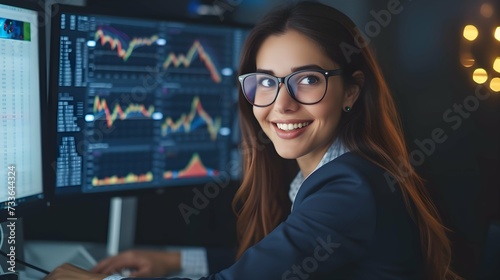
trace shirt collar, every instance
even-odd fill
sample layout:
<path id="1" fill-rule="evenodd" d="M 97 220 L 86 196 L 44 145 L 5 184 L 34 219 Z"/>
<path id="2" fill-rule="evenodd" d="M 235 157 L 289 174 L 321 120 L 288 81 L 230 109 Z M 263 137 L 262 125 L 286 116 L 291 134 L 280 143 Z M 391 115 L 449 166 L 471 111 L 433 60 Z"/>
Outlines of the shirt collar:
<path id="1" fill-rule="evenodd" d="M 349 151 L 341 142 L 340 140 L 335 140 L 332 144 L 328 149 L 319 163 L 316 167 L 311 174 L 324 165 L 345 153 Z M 290 185 L 289 196 L 292 203 L 292 208 L 296 196 L 301 186 L 305 179 L 301 171 L 300 170 Z"/>

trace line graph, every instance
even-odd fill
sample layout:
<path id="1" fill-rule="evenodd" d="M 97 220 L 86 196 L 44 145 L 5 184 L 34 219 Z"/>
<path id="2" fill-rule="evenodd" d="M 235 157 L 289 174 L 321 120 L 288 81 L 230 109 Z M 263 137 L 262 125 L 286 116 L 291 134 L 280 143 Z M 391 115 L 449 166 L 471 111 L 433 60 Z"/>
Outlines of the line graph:
<path id="1" fill-rule="evenodd" d="M 146 172 L 148 173 L 138 175 L 133 173 L 129 173 L 129 174 L 123 177 L 120 177 L 115 175 L 108 177 L 107 177 L 100 179 L 97 177 L 93 177 L 92 180 L 92 186 L 96 187 L 101 186 L 111 185 L 122 184 L 141 183 L 154 181 L 153 180 L 153 176 L 152 172 Z"/>
<path id="2" fill-rule="evenodd" d="M 206 167 L 202 161 L 198 153 L 194 153 L 185 168 L 178 170 L 171 170 L 163 172 L 163 178 L 165 179 L 188 178 L 197 177 L 214 176 L 218 175 L 219 171 Z"/>
<path id="3" fill-rule="evenodd" d="M 216 141 L 218 133 L 221 127 L 221 117 L 213 117 L 208 114 L 205 110 L 202 105 L 199 97 L 195 96 L 192 100 L 190 110 L 188 114 L 182 114 L 175 122 L 172 117 L 167 117 L 164 122 L 161 126 L 161 135 L 164 137 L 171 134 L 178 133 L 184 133 L 188 134 L 202 127 L 206 127 L 208 133 L 209 133 L 211 141 Z"/>
<path id="4" fill-rule="evenodd" d="M 150 119 L 156 108 L 151 104 L 147 109 L 145 105 L 132 103 L 128 104 L 125 110 L 121 107 L 119 103 L 115 104 L 112 111 L 110 109 L 106 100 L 107 99 L 101 99 L 97 94 L 94 98 L 93 111 L 95 119 L 105 119 L 107 124 L 108 128 L 112 127 L 116 120 L 139 119 Z"/>
<path id="5" fill-rule="evenodd" d="M 186 54 L 181 54 L 177 55 L 173 52 L 169 53 L 166 58 L 162 65 L 163 69 L 167 70 L 172 66 L 179 68 L 182 64 L 185 68 L 189 68 L 197 56 L 202 61 L 210 73 L 211 79 L 216 83 L 220 83 L 222 79 L 212 57 L 207 53 L 202 45 L 199 40 L 195 40 L 189 49 Z"/>
<path id="6" fill-rule="evenodd" d="M 89 52 L 89 78 L 93 79 L 114 81 L 119 80 L 129 81 L 143 79 L 159 66 L 160 53 L 164 47 L 166 41 L 162 36 L 160 30 L 154 26 L 149 26 L 120 23 L 112 23 L 105 21 L 97 21 L 94 31 L 89 33 L 87 45 Z"/>
<path id="7" fill-rule="evenodd" d="M 117 56 L 124 60 L 122 61 L 127 61 L 135 50 L 140 47 L 153 45 L 160 37 L 156 34 L 149 37 L 137 37 L 131 38 L 126 34 L 113 27 L 109 26 L 99 26 L 95 33 L 95 40 L 100 42 L 101 46 L 110 45 L 111 50 L 116 51 Z"/>
<path id="8" fill-rule="evenodd" d="M 150 151 L 143 149 L 139 149 L 133 145 L 128 146 L 117 146 L 121 149 L 110 152 L 107 150 L 94 150 L 92 153 L 92 158 L 90 159 L 93 169 L 87 175 L 87 182 L 93 187 L 122 184 L 145 183 L 154 181 L 153 166 L 153 159 L 152 154 Z"/>
<path id="9" fill-rule="evenodd" d="M 59 76 L 68 78 L 71 84 L 59 82 L 58 91 L 75 99 L 67 104 L 60 97 L 57 101 L 67 118 L 64 128 L 59 131 L 58 137 L 71 137 L 77 148 L 63 150 L 71 156 L 62 158 L 78 168 L 79 181 L 72 184 L 81 186 L 81 191 L 91 193 L 140 190 L 176 186 L 189 186 L 209 182 L 228 168 L 228 161 L 232 160 L 235 147 L 235 104 L 236 84 L 235 75 L 241 48 L 242 37 L 247 31 L 242 28 L 237 28 L 163 19 L 111 16 L 83 13 L 79 15 L 68 14 L 61 18 L 60 29 L 55 32 L 60 46 L 58 54 L 60 68 L 67 71 L 59 72 Z M 71 185 L 72 174 L 58 169 L 70 178 L 59 185 Z M 73 153 L 80 157 L 80 161 L 73 159 Z M 65 108 L 74 103 L 74 108 Z M 60 144 L 59 149 L 67 147 Z"/>

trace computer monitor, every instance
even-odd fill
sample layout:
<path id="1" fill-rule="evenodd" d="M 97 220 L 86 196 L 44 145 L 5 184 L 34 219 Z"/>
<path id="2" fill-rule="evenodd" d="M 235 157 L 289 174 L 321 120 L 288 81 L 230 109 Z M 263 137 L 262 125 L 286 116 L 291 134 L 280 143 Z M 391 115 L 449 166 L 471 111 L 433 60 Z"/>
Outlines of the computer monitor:
<path id="1" fill-rule="evenodd" d="M 37 211 L 46 206 L 48 183 L 46 156 L 42 149 L 44 144 L 46 129 L 46 117 L 47 98 L 46 94 L 45 31 L 39 20 L 40 7 L 24 0 L 0 0 L 0 249 L 7 257 L 1 255 L 0 277 L 12 276 L 22 270 L 21 265 L 13 261 L 13 257 L 23 259 L 24 247 L 22 218 L 32 212 Z"/>
<path id="2" fill-rule="evenodd" d="M 49 167 L 45 162 L 42 143 L 47 128 L 45 120 L 47 101 L 46 97 L 45 52 L 44 27 L 40 25 L 39 18 L 40 7 L 21 0 L 0 0 L 0 183 L 0 221 L 13 218 L 19 217 L 34 207 L 42 207 L 45 203 L 47 182 L 48 178 L 45 174 Z"/>
<path id="3" fill-rule="evenodd" d="M 223 25 L 212 25 L 176 20 L 141 18 L 130 15 L 100 11 L 94 8 L 58 5 L 56 15 L 52 18 L 51 35 L 51 63 L 49 103 L 57 148 L 55 196 L 74 194 L 124 194 L 128 191 L 141 191 L 167 187 L 190 186 L 207 183 L 222 175 L 226 176 L 235 170 L 230 168 L 231 152 L 235 147 L 236 104 L 237 94 L 236 75 L 240 49 L 246 32 L 246 28 Z"/>

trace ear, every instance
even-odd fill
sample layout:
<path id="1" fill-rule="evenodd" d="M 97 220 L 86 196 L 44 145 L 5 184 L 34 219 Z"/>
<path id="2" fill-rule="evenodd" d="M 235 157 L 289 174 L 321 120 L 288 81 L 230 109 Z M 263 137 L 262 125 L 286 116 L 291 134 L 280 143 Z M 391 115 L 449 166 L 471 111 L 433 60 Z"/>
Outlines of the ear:
<path id="1" fill-rule="evenodd" d="M 345 93 L 343 103 L 343 109 L 347 106 L 352 108 L 354 104 L 359 96 L 361 89 L 363 86 L 365 77 L 363 72 L 358 70 L 358 71 L 353 72 L 352 77 L 355 83 L 350 85 L 345 88 Z"/>

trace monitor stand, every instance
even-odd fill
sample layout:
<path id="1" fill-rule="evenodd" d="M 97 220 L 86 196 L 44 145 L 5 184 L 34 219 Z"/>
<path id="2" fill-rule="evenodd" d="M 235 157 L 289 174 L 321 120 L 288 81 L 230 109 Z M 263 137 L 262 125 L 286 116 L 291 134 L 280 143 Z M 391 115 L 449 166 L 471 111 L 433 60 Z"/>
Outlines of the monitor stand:
<path id="1" fill-rule="evenodd" d="M 46 270 L 51 271 L 60 265 L 67 262 L 85 269 L 90 269 L 95 266 L 97 262 L 107 257 L 118 254 L 120 251 L 132 248 L 134 244 L 137 199 L 134 197 L 115 197 L 110 200 L 108 231 L 107 245 L 88 242 L 68 242 L 46 241 L 31 241 L 25 242 L 26 261 Z M 26 279 L 41 279 L 44 275 L 39 272 L 29 269 L 28 274 L 31 278 L 27 277 Z M 88 229 L 91 230 L 91 224 Z"/>
<path id="2" fill-rule="evenodd" d="M 136 213 L 137 199 L 134 197 L 120 198 L 122 197 L 113 197 L 110 202 L 110 209 L 108 229 L 108 233 L 107 248 L 106 252 L 108 256 L 113 256 L 119 253 L 120 251 L 132 248 L 134 245 L 135 231 Z"/>

